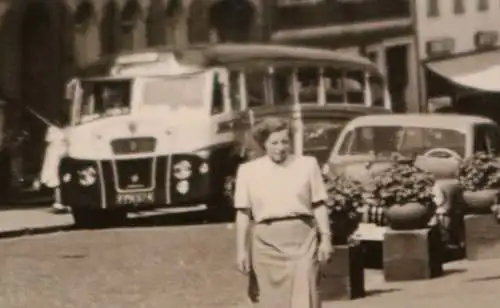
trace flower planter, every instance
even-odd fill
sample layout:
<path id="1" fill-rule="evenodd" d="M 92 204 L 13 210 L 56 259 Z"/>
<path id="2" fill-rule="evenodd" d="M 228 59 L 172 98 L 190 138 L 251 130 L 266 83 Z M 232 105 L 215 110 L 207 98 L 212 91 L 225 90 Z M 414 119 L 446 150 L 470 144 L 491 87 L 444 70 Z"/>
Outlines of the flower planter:
<path id="1" fill-rule="evenodd" d="M 340 212 L 336 212 L 330 215 L 330 226 L 332 234 L 332 244 L 337 246 L 340 245 L 347 245 L 352 234 L 355 232 L 359 225 L 358 220 L 352 217 L 349 217 L 349 213 L 344 211 Z"/>
<path id="2" fill-rule="evenodd" d="M 417 202 L 413 202 L 402 205 L 393 205 L 386 209 L 385 213 L 388 224 L 391 229 L 396 230 L 410 230 L 426 228 L 430 219 L 431 215 L 429 208 Z"/>
<path id="3" fill-rule="evenodd" d="M 491 208 L 495 203 L 498 192 L 498 190 L 494 189 L 486 189 L 482 190 L 475 191 L 465 190 L 463 193 L 463 198 L 467 205 L 467 209 L 469 213 L 491 213 Z"/>

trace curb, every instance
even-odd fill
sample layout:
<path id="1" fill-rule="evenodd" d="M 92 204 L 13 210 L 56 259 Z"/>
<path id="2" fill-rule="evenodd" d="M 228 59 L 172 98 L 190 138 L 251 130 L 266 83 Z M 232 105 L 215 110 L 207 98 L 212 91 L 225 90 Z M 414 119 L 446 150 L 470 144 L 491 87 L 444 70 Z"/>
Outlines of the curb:
<path id="1" fill-rule="evenodd" d="M 3 239 L 19 237 L 33 235 L 46 234 L 59 232 L 73 230 L 73 224 L 69 224 L 53 225 L 49 226 L 33 227 L 24 227 L 19 229 L 0 231 L 0 239 Z"/>

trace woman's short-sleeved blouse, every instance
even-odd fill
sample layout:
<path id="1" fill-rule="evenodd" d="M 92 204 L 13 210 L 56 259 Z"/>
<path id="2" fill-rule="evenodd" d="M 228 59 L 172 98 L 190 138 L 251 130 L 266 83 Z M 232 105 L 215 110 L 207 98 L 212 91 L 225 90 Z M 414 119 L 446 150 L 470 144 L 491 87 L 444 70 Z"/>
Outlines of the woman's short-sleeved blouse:
<path id="1" fill-rule="evenodd" d="M 238 209 L 250 209 L 256 222 L 271 219 L 302 215 L 312 215 L 313 204 L 327 199 L 326 189 L 317 160 L 310 156 L 293 156 L 287 164 L 280 165 L 273 162 L 266 156 L 241 165 L 238 171 L 236 181 L 235 202 L 234 206 Z"/>

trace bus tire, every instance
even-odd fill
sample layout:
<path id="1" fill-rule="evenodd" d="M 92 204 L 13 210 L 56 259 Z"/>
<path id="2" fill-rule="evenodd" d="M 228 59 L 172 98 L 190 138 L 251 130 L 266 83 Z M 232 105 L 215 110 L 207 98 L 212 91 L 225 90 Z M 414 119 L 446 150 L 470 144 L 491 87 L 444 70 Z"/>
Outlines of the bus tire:
<path id="1" fill-rule="evenodd" d="M 206 219 L 210 222 L 219 222 L 234 221 L 235 215 L 235 210 L 233 206 L 232 200 L 226 196 L 216 196 L 211 199 L 207 205 L 207 210 L 206 208 L 205 215 Z"/>
<path id="2" fill-rule="evenodd" d="M 96 210 L 86 208 L 74 207 L 71 211 L 75 227 L 79 229 L 92 229 L 98 227 L 100 224 L 100 218 Z"/>
<path id="3" fill-rule="evenodd" d="M 233 203 L 234 188 L 235 180 L 234 176 L 227 176 L 224 182 L 225 183 L 222 192 L 212 197 L 207 206 L 207 216 L 210 221 L 217 221 L 215 222 L 224 221 L 234 221 L 236 212 Z"/>
<path id="4" fill-rule="evenodd" d="M 125 224 L 127 219 L 127 212 L 121 209 L 105 210 L 99 209 L 77 208 L 73 208 L 72 212 L 75 228 L 89 229 L 110 227 L 121 226 Z"/>
<path id="5" fill-rule="evenodd" d="M 126 224 L 127 220 L 127 211 L 123 209 L 115 209 L 111 210 L 107 210 L 104 214 L 104 224 L 107 226 L 122 226 Z"/>

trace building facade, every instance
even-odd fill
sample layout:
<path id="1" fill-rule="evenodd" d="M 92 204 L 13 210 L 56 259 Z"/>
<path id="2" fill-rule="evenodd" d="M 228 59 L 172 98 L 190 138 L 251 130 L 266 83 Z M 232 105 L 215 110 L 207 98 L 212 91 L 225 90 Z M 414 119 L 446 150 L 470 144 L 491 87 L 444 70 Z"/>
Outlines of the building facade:
<path id="1" fill-rule="evenodd" d="M 412 4 L 410 0 L 358 0 L 354 1 L 344 0 L 274 0 L 272 9 L 268 10 L 270 15 L 268 19 L 270 23 L 271 40 L 275 42 L 323 47 L 369 57 L 386 73 L 394 106 L 395 112 L 420 112 L 418 85 L 417 46 L 414 33 Z"/>
<path id="2" fill-rule="evenodd" d="M 103 56 L 125 50 L 133 50 L 169 44 L 180 46 L 217 41 L 258 41 L 266 38 L 262 18 L 263 7 L 260 0 L 0 0 L 0 92 L 1 98 L 10 102 L 5 106 L 6 120 L 5 126 L 14 131 L 27 130 L 30 136 L 29 147 L 14 155 L 23 158 L 25 162 L 33 161 L 32 171 L 40 167 L 44 144 L 44 134 L 48 125 L 29 112 L 25 112 L 27 107 L 49 121 L 57 121 L 67 117 L 68 105 L 64 100 L 64 84 L 81 67 Z M 5 133 L 5 128 L 0 129 Z"/>
<path id="3" fill-rule="evenodd" d="M 420 63 L 419 68 L 421 84 L 421 90 L 430 110 L 440 108 L 467 113 L 489 115 L 500 121 L 500 81 L 500 43 L 499 39 L 500 25 L 500 2 L 495 0 L 414 0 L 415 4 L 416 30 Z M 448 106 L 441 106 L 433 103 L 446 101 Z"/>

